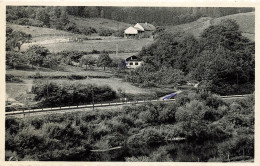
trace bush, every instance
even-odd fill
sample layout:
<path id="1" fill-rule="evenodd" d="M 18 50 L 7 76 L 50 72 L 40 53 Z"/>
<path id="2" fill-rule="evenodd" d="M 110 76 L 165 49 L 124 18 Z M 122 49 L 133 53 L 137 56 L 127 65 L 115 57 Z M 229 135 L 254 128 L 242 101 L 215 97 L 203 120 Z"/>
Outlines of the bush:
<path id="1" fill-rule="evenodd" d="M 14 21 L 15 24 L 23 25 L 34 26 L 39 27 L 43 27 L 44 25 L 45 24 L 41 21 L 29 18 L 21 18 L 19 19 Z"/>
<path id="2" fill-rule="evenodd" d="M 114 30 L 108 29 L 102 29 L 98 31 L 99 35 L 102 36 L 111 36 L 114 32 Z"/>
<path id="3" fill-rule="evenodd" d="M 127 141 L 128 144 L 134 146 L 132 147 L 136 147 L 147 144 L 147 145 L 154 146 L 159 144 L 165 142 L 164 138 L 159 131 L 153 128 L 147 128 L 142 130 L 137 134 L 135 134 L 129 137 Z"/>
<path id="4" fill-rule="evenodd" d="M 10 74 L 6 74 L 6 79 L 5 77 L 6 82 L 18 83 L 22 83 L 24 81 L 19 78 L 20 77 L 15 77 L 15 76 Z"/>
<path id="5" fill-rule="evenodd" d="M 113 35 L 117 37 L 124 37 L 124 29 L 120 29 L 120 30 L 114 32 Z"/>
<path id="6" fill-rule="evenodd" d="M 90 35 L 94 33 L 97 33 L 96 29 L 92 27 L 82 27 L 84 28 L 80 29 L 80 32 L 85 35 Z"/>

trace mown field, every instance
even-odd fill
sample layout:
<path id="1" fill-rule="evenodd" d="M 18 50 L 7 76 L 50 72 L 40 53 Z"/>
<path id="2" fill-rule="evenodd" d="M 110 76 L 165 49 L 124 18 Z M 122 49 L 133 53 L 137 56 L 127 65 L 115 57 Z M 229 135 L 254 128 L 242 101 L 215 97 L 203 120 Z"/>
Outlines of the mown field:
<path id="1" fill-rule="evenodd" d="M 183 24 L 175 26 L 167 26 L 166 29 L 171 32 L 178 32 L 182 31 L 193 34 L 195 37 L 199 37 L 203 30 L 207 28 L 211 25 L 215 25 L 219 23 L 221 20 L 226 19 L 232 19 L 236 20 L 239 25 L 240 29 L 241 30 L 243 35 L 253 41 L 255 40 L 254 36 L 255 32 L 255 13 L 253 12 L 249 12 L 251 13 L 242 13 L 231 15 L 226 16 L 218 18 L 214 18 L 208 17 L 201 18 L 193 22 L 185 24 Z"/>
<path id="2" fill-rule="evenodd" d="M 101 51 L 105 50 L 108 51 L 116 51 L 116 44 L 118 44 L 118 51 L 121 52 L 135 52 L 140 51 L 143 47 L 148 45 L 152 43 L 154 39 L 142 39 L 138 40 L 132 39 L 107 39 L 105 40 L 87 40 L 81 43 L 75 42 L 59 42 L 55 43 L 51 42 L 51 43 L 46 42 L 44 43 L 40 42 L 30 43 L 22 45 L 21 50 L 24 51 L 31 45 L 39 44 L 40 45 L 47 48 L 48 49 L 52 52 L 71 51 L 71 50 L 82 51 L 90 52 L 94 50 Z"/>

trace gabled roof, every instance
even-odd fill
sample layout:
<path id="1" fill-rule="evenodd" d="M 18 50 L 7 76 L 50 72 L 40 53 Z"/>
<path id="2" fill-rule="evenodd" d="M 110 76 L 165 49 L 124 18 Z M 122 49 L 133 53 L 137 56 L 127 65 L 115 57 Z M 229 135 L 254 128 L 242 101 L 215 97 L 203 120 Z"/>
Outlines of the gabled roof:
<path id="1" fill-rule="evenodd" d="M 151 31 L 156 30 L 155 26 L 151 25 L 153 24 L 145 23 L 137 23 L 139 24 L 145 29 L 143 30 Z"/>
<path id="2" fill-rule="evenodd" d="M 143 30 L 137 27 L 133 27 L 139 31 L 143 31 Z"/>
<path id="3" fill-rule="evenodd" d="M 125 30 L 124 31 L 125 34 L 138 34 L 138 31 L 136 27 L 133 27 L 131 26 Z"/>
<path id="4" fill-rule="evenodd" d="M 127 58 L 126 57 L 126 61 L 142 61 L 142 59 L 134 55 L 132 56 L 131 56 Z"/>

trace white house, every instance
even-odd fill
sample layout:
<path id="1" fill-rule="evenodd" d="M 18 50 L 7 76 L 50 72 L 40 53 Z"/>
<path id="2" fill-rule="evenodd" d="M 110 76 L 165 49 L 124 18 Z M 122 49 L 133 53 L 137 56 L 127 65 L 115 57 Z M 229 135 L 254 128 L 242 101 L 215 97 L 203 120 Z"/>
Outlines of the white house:
<path id="1" fill-rule="evenodd" d="M 144 63 L 140 58 L 134 55 L 132 56 L 131 56 L 125 59 L 127 69 L 128 68 L 133 68 L 134 69 L 143 65 Z"/>
<path id="2" fill-rule="evenodd" d="M 135 27 L 131 26 L 124 31 L 124 34 L 125 38 L 130 38 L 139 37 L 139 38 L 143 35 L 144 37 L 144 35 L 148 36 L 152 36 L 152 32 L 156 30 L 155 26 L 151 25 L 153 24 L 145 23 L 138 23 L 134 26 Z"/>
<path id="3" fill-rule="evenodd" d="M 136 36 L 138 34 L 138 30 L 135 28 L 131 26 L 125 30 L 124 33 L 124 34 L 126 38 L 129 37 Z"/>

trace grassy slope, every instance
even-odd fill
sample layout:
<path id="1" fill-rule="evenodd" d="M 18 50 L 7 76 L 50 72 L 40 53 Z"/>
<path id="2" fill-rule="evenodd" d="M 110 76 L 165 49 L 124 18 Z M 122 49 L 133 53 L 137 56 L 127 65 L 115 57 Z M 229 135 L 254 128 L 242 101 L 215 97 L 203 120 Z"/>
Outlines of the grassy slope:
<path id="1" fill-rule="evenodd" d="M 40 27 L 29 26 L 25 26 L 13 24 L 7 23 L 7 26 L 11 27 L 13 30 L 17 31 L 21 31 L 25 33 L 33 35 L 32 36 L 32 42 L 37 42 L 47 40 L 55 39 L 59 38 L 61 39 L 65 37 L 66 38 L 74 36 L 82 36 L 80 35 L 75 34 L 60 30 L 53 29 Z"/>
<path id="2" fill-rule="evenodd" d="M 221 20 L 226 19 L 232 19 L 236 20 L 240 27 L 241 32 L 242 30 L 243 35 L 247 37 L 251 40 L 254 41 L 255 29 L 255 13 L 253 12 L 249 12 L 251 13 L 242 13 L 231 15 L 226 16 L 212 19 L 213 18 L 207 17 L 201 18 L 196 21 L 190 23 L 174 26 L 167 26 L 166 29 L 171 32 L 177 32 L 182 31 L 190 33 L 197 37 L 199 37 L 203 30 L 207 28 L 211 25 L 214 25 L 220 22 Z"/>
<path id="3" fill-rule="evenodd" d="M 94 49 L 100 51 L 104 50 L 111 51 L 116 51 L 116 43 L 120 44 L 119 45 L 119 51 L 124 52 L 137 52 L 141 50 L 143 46 L 148 45 L 153 42 L 153 39 L 142 39 L 138 40 L 130 39 L 125 39 L 113 37 L 102 37 L 101 36 L 102 40 L 86 40 L 82 43 L 74 42 L 68 42 L 70 38 L 83 36 L 84 35 L 79 35 L 60 30 L 56 30 L 54 29 L 37 27 L 16 25 L 17 24 L 9 24 L 8 22 L 8 26 L 9 26 L 15 30 L 24 32 L 32 35 L 32 43 L 26 43 L 22 45 L 21 50 L 24 51 L 31 45 L 37 44 L 43 46 L 47 48 L 52 52 L 57 52 L 65 50 L 71 50 L 86 51 L 90 52 Z M 107 28 L 115 30 L 123 28 L 126 28 L 131 25 L 129 24 L 112 20 L 105 19 L 99 18 L 84 18 L 74 17 L 70 16 L 70 19 L 74 20 L 75 23 L 80 27 L 86 27 L 90 26 L 96 28 L 96 29 Z M 98 36 L 94 35 L 92 36 L 88 36 L 88 38 L 101 38 Z"/>
<path id="4" fill-rule="evenodd" d="M 39 44 L 47 48 L 52 52 L 59 52 L 64 50 L 68 50 L 68 51 L 72 50 L 83 51 L 91 52 L 93 50 L 104 51 L 102 50 L 111 51 L 116 51 L 116 45 L 118 42 L 118 48 L 120 52 L 136 52 L 140 51 L 143 47 L 148 45 L 152 43 L 154 39 L 147 39 L 149 38 L 137 40 L 133 39 L 122 39 L 118 38 L 114 39 L 106 38 L 108 39 L 100 40 L 88 40 L 81 43 L 73 42 L 69 42 L 45 43 L 41 42 L 35 43 L 24 44 L 21 48 L 22 51 L 26 50 L 30 45 L 35 44 Z"/>
<path id="5" fill-rule="evenodd" d="M 99 30 L 103 28 L 105 29 L 118 30 L 127 28 L 132 25 L 127 23 L 121 22 L 117 22 L 119 21 L 112 20 L 101 18 L 82 18 L 78 17 L 70 16 L 69 20 L 75 22 L 78 26 L 79 27 L 92 27 L 96 29 L 97 30 Z"/>

